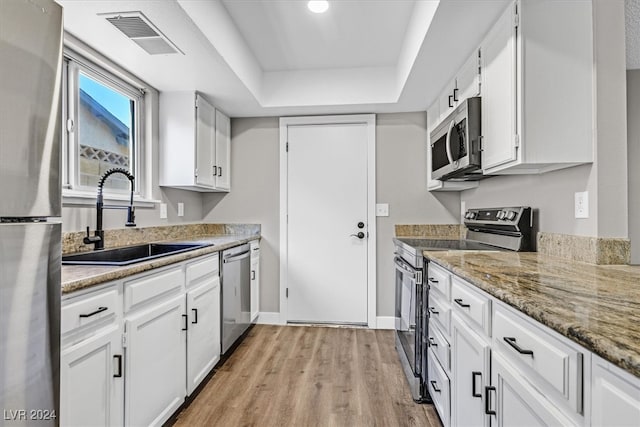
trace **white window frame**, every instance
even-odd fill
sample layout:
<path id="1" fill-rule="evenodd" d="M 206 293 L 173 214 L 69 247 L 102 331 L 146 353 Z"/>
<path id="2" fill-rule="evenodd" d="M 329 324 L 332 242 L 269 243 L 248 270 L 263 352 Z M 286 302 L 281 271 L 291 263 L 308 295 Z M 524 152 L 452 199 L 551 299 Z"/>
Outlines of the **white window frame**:
<path id="1" fill-rule="evenodd" d="M 160 201 L 152 199 L 152 149 L 153 121 L 157 115 L 157 91 L 113 62 L 98 53 L 68 33 L 65 34 L 62 100 L 62 184 L 63 206 L 94 205 L 98 189 L 79 185 L 79 162 L 77 130 L 78 124 L 79 86 L 78 77 L 80 71 L 89 77 L 134 99 L 135 105 L 134 125 L 135 139 L 130 161 L 133 166 L 132 171 L 135 177 L 134 202 L 136 206 L 151 207 Z M 125 201 L 129 199 L 129 191 L 114 191 L 105 187 L 104 192 L 104 200 Z"/>

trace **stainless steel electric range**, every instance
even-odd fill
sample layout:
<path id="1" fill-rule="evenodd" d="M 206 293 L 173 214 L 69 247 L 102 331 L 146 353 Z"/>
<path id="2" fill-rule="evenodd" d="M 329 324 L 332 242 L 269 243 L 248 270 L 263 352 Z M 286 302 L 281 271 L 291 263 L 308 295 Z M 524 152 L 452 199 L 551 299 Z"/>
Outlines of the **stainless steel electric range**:
<path id="1" fill-rule="evenodd" d="M 402 366 L 409 383 L 412 396 L 415 402 L 431 402 L 428 390 L 427 366 L 429 285 L 426 276 L 426 264 L 422 255 L 424 250 L 468 250 L 472 251 L 489 250 L 532 251 L 533 214 L 530 207 L 509 207 L 503 208 L 469 209 L 465 214 L 464 223 L 467 229 L 466 238 L 457 240 L 408 238 L 394 238 L 395 248 L 394 258 L 395 268 L 395 316 L 396 346 Z"/>

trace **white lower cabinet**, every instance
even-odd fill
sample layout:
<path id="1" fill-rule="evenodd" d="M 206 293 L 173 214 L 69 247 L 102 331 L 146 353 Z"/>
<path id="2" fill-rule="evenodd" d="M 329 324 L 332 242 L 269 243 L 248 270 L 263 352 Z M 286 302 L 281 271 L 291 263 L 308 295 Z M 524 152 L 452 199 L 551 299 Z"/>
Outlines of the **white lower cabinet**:
<path id="1" fill-rule="evenodd" d="M 137 275 L 126 279 L 101 286 L 98 290 L 64 295 L 61 312 L 61 395 L 60 426 L 152 426 L 164 424 L 206 377 L 220 359 L 220 291 L 219 258 L 217 253 Z"/>
<path id="2" fill-rule="evenodd" d="M 62 302 L 61 313 L 60 395 L 60 426 L 121 426 L 123 422 L 124 389 L 121 308 L 121 283 L 116 282 L 89 292 L 78 292 L 79 295 L 65 296 Z"/>
<path id="3" fill-rule="evenodd" d="M 187 310 L 189 317 L 187 336 L 187 395 L 191 395 L 220 359 L 220 281 L 219 276 L 208 278 L 206 283 L 188 292 L 186 296 Z"/>
<path id="4" fill-rule="evenodd" d="M 434 382 L 439 390 L 429 389 L 436 409 L 444 425 L 463 426 L 640 426 L 640 379 L 604 360 L 565 337 L 493 297 L 450 272 L 428 261 L 429 283 L 452 283 L 450 295 L 446 292 L 449 288 L 432 286 L 429 297 L 430 320 L 429 327 L 429 380 Z M 451 307 L 450 322 L 443 322 L 444 307 Z M 450 383 L 450 397 L 443 392 Z"/>
<path id="5" fill-rule="evenodd" d="M 251 255 L 251 299 L 250 303 L 251 317 L 251 322 L 255 322 L 259 314 L 259 295 L 260 273 L 260 245 L 258 241 L 252 241 L 250 245 Z"/>
<path id="6" fill-rule="evenodd" d="M 178 295 L 170 300 L 126 318 L 125 329 L 127 337 L 126 360 L 126 385 L 125 424 L 131 426 L 139 426 L 162 425 L 183 402 L 186 395 L 184 376 L 186 369 L 186 341 L 185 336 L 187 324 L 184 295 Z"/>
<path id="7" fill-rule="evenodd" d="M 593 356 L 592 363 L 591 426 L 640 426 L 640 378 L 633 376 L 599 357 Z"/>
<path id="8" fill-rule="evenodd" d="M 123 424 L 124 379 L 123 374 L 121 340 L 122 335 L 121 330 L 117 325 L 113 325 L 103 328 L 89 338 L 61 350 L 60 393 L 60 425 L 81 427 L 90 426 L 118 426 Z"/>
<path id="9" fill-rule="evenodd" d="M 449 378 L 443 368 L 442 368 L 433 352 L 430 350 L 428 357 L 429 361 L 428 368 L 429 393 L 432 398 L 435 407 L 439 415 L 444 426 L 448 426 L 450 421 L 449 417 L 451 400 L 450 382 Z"/>
<path id="10" fill-rule="evenodd" d="M 452 412 L 451 425 L 456 426 L 489 426 L 489 420 L 485 413 L 485 387 L 489 380 L 490 346 L 489 341 L 472 330 L 461 317 L 454 313 L 452 317 L 452 348 L 453 348 L 451 373 L 452 395 L 456 397 L 452 401 L 451 414 Z"/>
<path id="11" fill-rule="evenodd" d="M 486 387 L 487 411 L 491 418 L 491 424 L 499 426 L 525 426 L 529 427 L 544 426 L 571 426 L 576 424 L 554 407 L 546 398 L 530 385 L 515 367 L 498 354 L 493 353 L 492 358 L 491 375 L 491 386 Z"/>

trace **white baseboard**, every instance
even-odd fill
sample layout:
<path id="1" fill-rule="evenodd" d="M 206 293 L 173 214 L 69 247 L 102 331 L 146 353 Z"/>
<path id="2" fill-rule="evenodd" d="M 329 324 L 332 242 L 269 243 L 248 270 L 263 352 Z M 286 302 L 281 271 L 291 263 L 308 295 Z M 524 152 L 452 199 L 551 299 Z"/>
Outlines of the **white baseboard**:
<path id="1" fill-rule="evenodd" d="M 386 329 L 391 330 L 395 329 L 395 317 L 389 316 L 377 316 L 376 321 L 376 329 Z"/>
<path id="2" fill-rule="evenodd" d="M 281 322 L 281 321 L 279 312 L 260 312 L 256 323 L 259 324 L 281 325 L 285 324 Z"/>
<path id="3" fill-rule="evenodd" d="M 258 324 L 281 325 L 285 325 L 286 323 L 281 321 L 279 312 L 260 312 L 256 322 Z M 378 316 L 376 319 L 376 329 L 382 329 L 391 330 L 395 329 L 395 318 L 391 316 Z"/>

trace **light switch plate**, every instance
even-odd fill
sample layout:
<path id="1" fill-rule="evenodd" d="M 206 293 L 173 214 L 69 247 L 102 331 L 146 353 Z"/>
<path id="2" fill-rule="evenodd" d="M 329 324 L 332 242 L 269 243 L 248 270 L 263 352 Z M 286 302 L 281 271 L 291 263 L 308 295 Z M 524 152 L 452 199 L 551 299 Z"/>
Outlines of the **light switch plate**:
<path id="1" fill-rule="evenodd" d="M 389 204 L 383 203 L 379 204 L 376 204 L 376 216 L 379 217 L 388 217 L 389 215 Z"/>
<path id="2" fill-rule="evenodd" d="M 160 206 L 160 219 L 167 219 L 168 214 L 167 213 L 167 204 L 165 203 L 161 203 Z"/>
<path id="3" fill-rule="evenodd" d="M 583 192 L 575 192 L 575 218 L 589 218 L 589 211 L 588 194 L 588 190 Z"/>
<path id="4" fill-rule="evenodd" d="M 184 215 L 184 203 L 180 202 L 177 204 L 178 210 L 178 214 L 177 212 L 178 217 L 183 217 Z"/>

